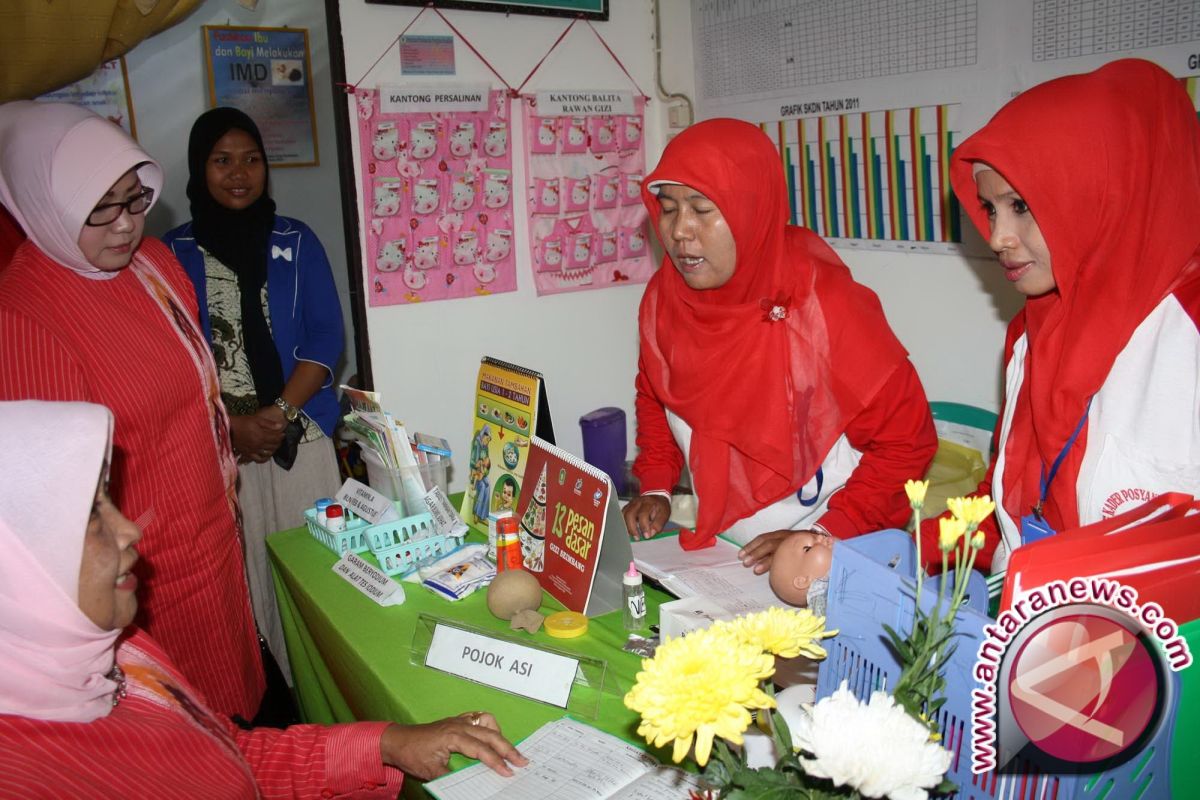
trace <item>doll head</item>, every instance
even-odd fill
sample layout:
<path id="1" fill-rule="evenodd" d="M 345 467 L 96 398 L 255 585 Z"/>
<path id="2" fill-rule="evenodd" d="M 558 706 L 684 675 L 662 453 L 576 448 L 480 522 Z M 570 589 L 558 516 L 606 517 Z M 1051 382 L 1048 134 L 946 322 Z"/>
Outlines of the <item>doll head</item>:
<path id="1" fill-rule="evenodd" d="M 803 531 L 789 536 L 779 546 L 772 557 L 769 579 L 771 588 L 780 599 L 793 606 L 808 607 L 808 592 L 813 583 L 828 576 L 833 554 L 833 537 Z"/>

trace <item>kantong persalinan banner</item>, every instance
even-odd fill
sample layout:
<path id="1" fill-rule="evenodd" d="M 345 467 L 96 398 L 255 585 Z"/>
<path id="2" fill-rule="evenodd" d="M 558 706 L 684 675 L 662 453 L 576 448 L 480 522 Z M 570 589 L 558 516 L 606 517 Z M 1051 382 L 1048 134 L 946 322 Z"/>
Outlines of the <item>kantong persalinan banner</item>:
<path id="1" fill-rule="evenodd" d="M 452 299 L 516 290 L 512 169 L 509 121 L 510 100 L 506 92 L 481 85 L 424 87 L 408 84 L 356 90 L 359 132 L 369 304 L 373 306 Z"/>

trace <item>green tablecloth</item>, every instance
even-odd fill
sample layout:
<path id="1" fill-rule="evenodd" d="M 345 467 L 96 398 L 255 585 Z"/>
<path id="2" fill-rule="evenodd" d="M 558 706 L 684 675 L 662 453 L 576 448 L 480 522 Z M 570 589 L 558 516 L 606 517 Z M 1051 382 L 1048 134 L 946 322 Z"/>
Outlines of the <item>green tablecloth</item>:
<path id="1" fill-rule="evenodd" d="M 578 718 L 643 747 L 646 743 L 636 735 L 637 716 L 621 702 L 640 668 L 640 658 L 622 650 L 626 637 L 619 611 L 591 619 L 588 634 L 576 639 L 554 639 L 542 631 L 535 635 L 514 632 L 487 610 L 485 592 L 481 590 L 458 602 L 449 602 L 417 584 L 403 583 L 408 600 L 400 606 L 381 607 L 362 595 L 331 570 L 338 558 L 301 527 L 268 536 L 267 545 L 275 570 L 275 587 L 302 719 L 325 724 L 363 720 L 391 720 L 403 723 L 422 723 L 469 711 L 488 710 L 496 716 L 506 737 L 516 742 L 566 713 L 563 709 L 522 698 L 410 662 L 410 652 L 419 613 L 425 613 L 535 643 L 606 660 L 608 667 L 597 719 Z M 671 597 L 647 586 L 648 624 L 657 624 L 658 605 Z M 542 613 L 548 614 L 562 607 L 545 593 Z M 452 767 L 468 763 L 459 756 Z"/>

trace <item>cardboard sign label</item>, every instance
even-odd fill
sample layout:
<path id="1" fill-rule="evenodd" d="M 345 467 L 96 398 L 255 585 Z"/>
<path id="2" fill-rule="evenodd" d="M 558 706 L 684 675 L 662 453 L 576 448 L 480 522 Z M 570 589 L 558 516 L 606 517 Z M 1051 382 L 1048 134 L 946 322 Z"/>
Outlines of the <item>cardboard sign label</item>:
<path id="1" fill-rule="evenodd" d="M 434 486 L 423 498 L 426 507 L 432 518 L 437 534 L 460 537 L 465 536 L 469 529 L 466 523 L 458 516 L 448 498 L 438 486 Z"/>
<path id="2" fill-rule="evenodd" d="M 611 115 L 615 114 L 630 115 L 635 113 L 633 93 L 628 91 L 549 90 L 536 92 L 538 112 L 545 116 L 586 115 Z"/>
<path id="3" fill-rule="evenodd" d="M 372 525 L 400 519 L 392 500 L 364 484 L 351 478 L 346 480 L 338 492 L 336 498 L 345 508 L 362 518 Z"/>
<path id="4" fill-rule="evenodd" d="M 438 623 L 435 627 L 425 662 L 426 666 L 501 690 L 566 709 L 578 663 L 576 659 Z"/>
<path id="5" fill-rule="evenodd" d="M 383 85 L 379 87 L 380 109 L 382 114 L 401 114 L 443 112 L 483 112 L 489 110 L 490 88 L 485 84 L 463 86 L 421 85 Z"/>
<path id="6" fill-rule="evenodd" d="M 401 605 L 407 599 L 401 585 L 354 553 L 346 553 L 331 569 L 361 593 L 381 606 Z"/>

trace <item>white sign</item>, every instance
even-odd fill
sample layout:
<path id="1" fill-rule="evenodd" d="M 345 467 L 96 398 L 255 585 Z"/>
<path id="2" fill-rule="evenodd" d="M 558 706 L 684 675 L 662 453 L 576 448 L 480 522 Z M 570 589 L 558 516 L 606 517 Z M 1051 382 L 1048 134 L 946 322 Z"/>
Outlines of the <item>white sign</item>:
<path id="1" fill-rule="evenodd" d="M 441 535 L 460 537 L 465 536 L 469 529 L 467 525 L 459 516 L 441 488 L 435 485 L 423 498 L 427 509 L 430 513 L 437 533 Z"/>
<path id="2" fill-rule="evenodd" d="M 518 695 L 560 707 L 566 708 L 579 660 L 437 623 L 425 661 L 426 666 Z"/>
<path id="3" fill-rule="evenodd" d="M 346 508 L 373 525 L 383 522 L 395 521 L 400 519 L 392 500 L 363 483 L 351 478 L 346 480 L 337 493 L 336 500 Z"/>
<path id="4" fill-rule="evenodd" d="M 623 91 L 551 90 L 536 92 L 537 114 L 544 116 L 635 114 L 633 92 Z"/>
<path id="5" fill-rule="evenodd" d="M 347 553 L 333 566 L 332 570 L 363 594 L 381 606 L 401 605 L 407 599 L 401 585 L 354 553 Z"/>
<path id="6" fill-rule="evenodd" d="M 489 110 L 490 89 L 487 85 L 449 86 L 445 85 L 427 86 L 407 84 L 403 85 L 379 85 L 380 111 L 385 114 L 397 114 L 447 112 L 480 112 Z"/>

